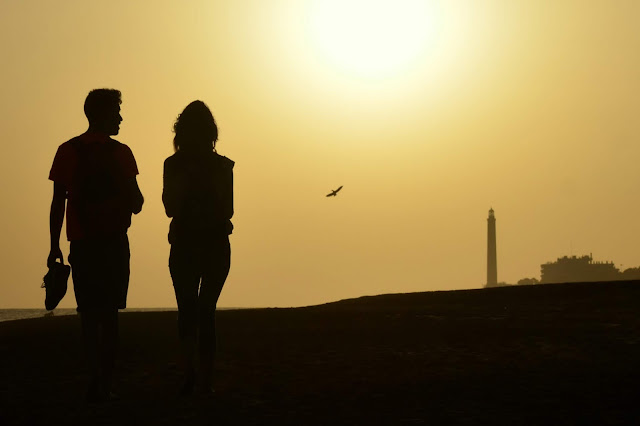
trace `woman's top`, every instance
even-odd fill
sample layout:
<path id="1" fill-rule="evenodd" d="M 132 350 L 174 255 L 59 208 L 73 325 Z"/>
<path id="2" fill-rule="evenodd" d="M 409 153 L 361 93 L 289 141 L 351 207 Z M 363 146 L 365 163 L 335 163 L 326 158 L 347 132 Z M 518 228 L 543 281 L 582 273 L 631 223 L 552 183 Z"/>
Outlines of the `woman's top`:
<path id="1" fill-rule="evenodd" d="M 167 216 L 172 218 L 169 233 L 169 242 L 173 244 L 178 241 L 195 242 L 205 241 L 217 236 L 225 236 L 231 234 L 233 227 L 231 220 L 234 212 L 233 207 L 233 168 L 235 163 L 231 160 L 212 151 L 198 152 L 187 152 L 179 151 L 165 160 L 164 166 L 163 189 L 162 199 Z"/>

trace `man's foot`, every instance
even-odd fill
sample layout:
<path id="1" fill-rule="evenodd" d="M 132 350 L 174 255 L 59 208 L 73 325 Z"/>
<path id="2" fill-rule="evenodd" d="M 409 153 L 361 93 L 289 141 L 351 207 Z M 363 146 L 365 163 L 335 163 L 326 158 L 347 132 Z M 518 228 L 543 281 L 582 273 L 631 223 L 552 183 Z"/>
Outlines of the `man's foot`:
<path id="1" fill-rule="evenodd" d="M 104 393 L 101 385 L 98 379 L 95 378 L 90 381 L 87 391 L 86 398 L 87 402 L 92 403 L 98 403 L 104 401 Z"/>
<path id="2" fill-rule="evenodd" d="M 113 401 L 116 401 L 120 399 L 119 395 L 108 389 L 100 380 L 96 379 L 92 379 L 87 390 L 86 399 L 88 403 L 101 403 Z"/>
<path id="3" fill-rule="evenodd" d="M 120 396 L 112 391 L 105 393 L 105 401 L 109 401 L 111 402 L 120 400 Z"/>
<path id="4" fill-rule="evenodd" d="M 206 380 L 205 382 L 204 380 L 199 389 L 200 393 L 215 393 L 215 389 L 213 383 L 213 381 Z"/>
<path id="5" fill-rule="evenodd" d="M 205 385 L 198 387 L 198 394 L 204 396 L 214 396 L 216 392 L 213 386 L 203 386 Z"/>

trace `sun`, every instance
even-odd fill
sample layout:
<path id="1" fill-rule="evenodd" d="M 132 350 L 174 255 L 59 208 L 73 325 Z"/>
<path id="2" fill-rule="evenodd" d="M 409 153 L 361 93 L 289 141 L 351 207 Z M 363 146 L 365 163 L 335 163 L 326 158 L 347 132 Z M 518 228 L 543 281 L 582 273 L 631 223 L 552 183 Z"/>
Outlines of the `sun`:
<path id="1" fill-rule="evenodd" d="M 435 9 L 429 0 L 317 0 L 311 4 L 308 27 L 313 47 L 321 56 L 340 72 L 363 78 L 385 78 L 399 74 L 405 71 L 424 57 L 433 43 L 436 32 Z"/>

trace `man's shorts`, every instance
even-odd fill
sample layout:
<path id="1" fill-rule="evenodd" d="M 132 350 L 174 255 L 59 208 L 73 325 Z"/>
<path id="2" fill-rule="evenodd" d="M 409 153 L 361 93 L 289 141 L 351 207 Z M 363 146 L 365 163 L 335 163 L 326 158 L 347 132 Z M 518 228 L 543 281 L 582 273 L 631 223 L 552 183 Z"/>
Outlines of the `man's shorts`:
<path id="1" fill-rule="evenodd" d="M 72 268 L 74 291 L 78 307 L 76 311 L 124 309 L 126 305 L 130 271 L 130 254 L 128 238 L 126 233 L 118 236 L 71 241 L 70 248 L 69 262 Z"/>

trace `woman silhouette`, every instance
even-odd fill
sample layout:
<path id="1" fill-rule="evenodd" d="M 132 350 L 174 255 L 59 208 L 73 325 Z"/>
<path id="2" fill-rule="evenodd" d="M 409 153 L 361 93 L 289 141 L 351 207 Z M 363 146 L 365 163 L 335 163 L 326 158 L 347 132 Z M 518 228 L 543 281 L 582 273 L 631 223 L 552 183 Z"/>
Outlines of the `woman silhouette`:
<path id="1" fill-rule="evenodd" d="M 194 390 L 196 379 L 196 352 L 199 360 L 199 372 L 202 388 L 205 392 L 212 392 L 213 366 L 216 348 L 215 317 L 216 305 L 230 268 L 230 249 L 229 236 L 233 228 L 231 221 L 233 214 L 233 161 L 218 154 L 215 149 L 218 133 L 217 125 L 209 108 L 202 101 L 194 101 L 188 105 L 178 117 L 174 125 L 174 154 L 164 161 L 163 198 L 166 215 L 172 219 L 169 231 L 170 252 L 169 265 L 178 307 L 178 327 L 186 370 L 181 394 L 191 394 Z"/>

